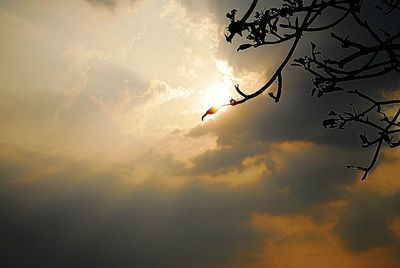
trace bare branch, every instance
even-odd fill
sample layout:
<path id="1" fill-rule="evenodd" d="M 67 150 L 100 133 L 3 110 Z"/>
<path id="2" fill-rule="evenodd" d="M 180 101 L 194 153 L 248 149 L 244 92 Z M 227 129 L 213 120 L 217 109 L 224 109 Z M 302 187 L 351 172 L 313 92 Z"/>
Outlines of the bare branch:
<path id="1" fill-rule="evenodd" d="M 263 86 L 253 91 L 247 89 L 245 94 L 238 85 L 234 86 L 239 95 L 239 99 L 231 99 L 228 105 L 233 106 L 242 104 L 266 92 L 276 81 L 277 91 L 267 93 L 276 103 L 280 101 L 283 91 L 283 80 L 282 73 L 292 58 L 302 39 L 304 33 L 313 33 L 331 30 L 330 37 L 338 42 L 341 48 L 349 53 L 345 56 L 333 58 L 323 58 L 315 43 L 311 41 L 311 55 L 294 59 L 292 65 L 302 68 L 314 77 L 312 81 L 314 85 L 310 94 L 319 98 L 328 94 L 343 92 L 354 96 L 370 104 L 366 109 L 358 109 L 352 104 L 352 111 L 340 113 L 331 110 L 328 118 L 322 123 L 325 128 L 344 129 L 347 124 L 352 123 L 361 124 L 376 134 L 376 138 L 370 140 L 365 132 L 360 135 L 360 143 L 363 148 L 375 147 L 375 151 L 368 166 L 347 166 L 364 172 L 362 180 L 366 178 L 377 162 L 382 146 L 386 144 L 390 148 L 400 147 L 400 99 L 389 99 L 377 100 L 373 97 L 361 92 L 361 89 L 345 89 L 349 82 L 368 79 L 380 78 L 389 73 L 400 73 L 400 27 L 396 33 L 391 33 L 385 29 L 373 29 L 368 21 L 361 18 L 362 7 L 371 1 L 355 0 L 314 0 L 310 1 L 296 0 L 281 0 L 283 5 L 254 13 L 258 0 L 253 0 L 248 10 L 240 20 L 236 20 L 236 8 L 226 15 L 231 20 L 227 30 L 226 40 L 230 43 L 235 36 L 245 37 L 248 41 L 238 47 L 238 52 L 267 45 L 275 45 L 291 43 L 290 48 L 272 75 Z M 341 25 L 345 20 L 347 24 L 352 22 L 354 29 L 365 32 L 372 41 L 367 43 L 356 40 L 348 36 L 341 36 L 333 31 L 336 26 Z M 382 12 L 382 16 L 400 10 L 400 0 L 382 0 L 378 7 Z M 330 23 L 321 23 L 317 18 L 324 17 L 329 11 L 335 11 L 336 17 L 329 15 Z M 396 114 L 390 116 L 386 109 L 397 110 Z M 253 13 L 254 17 L 253 21 L 248 21 Z"/>

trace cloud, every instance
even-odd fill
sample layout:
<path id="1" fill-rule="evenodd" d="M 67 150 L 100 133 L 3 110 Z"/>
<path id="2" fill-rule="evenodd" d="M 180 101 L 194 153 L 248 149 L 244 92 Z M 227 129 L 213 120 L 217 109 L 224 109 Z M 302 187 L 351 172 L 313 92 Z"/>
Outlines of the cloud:
<path id="1" fill-rule="evenodd" d="M 217 24 L 214 22 L 212 14 L 198 14 L 191 12 L 179 1 L 172 0 L 165 3 L 160 14 L 161 18 L 167 19 L 173 28 L 182 33 L 188 36 L 195 41 L 199 41 L 206 40 L 210 42 L 209 46 L 213 49 L 218 46 L 220 38 L 218 38 L 220 31 Z"/>
<path id="2" fill-rule="evenodd" d="M 368 249 L 396 244 L 400 249 L 400 242 L 396 235 L 390 227 L 390 224 L 400 212 L 400 194 L 398 193 L 389 196 L 385 196 L 369 191 L 361 191 L 355 193 L 353 197 L 349 200 L 349 203 L 340 214 L 340 219 L 338 225 L 334 228 L 343 240 L 344 245 L 351 251 L 363 251 Z"/>
<path id="3" fill-rule="evenodd" d="M 397 214 L 398 196 L 383 198 L 375 195 L 354 196 L 347 190 L 353 183 L 352 177 L 335 169 L 337 163 L 327 162 L 331 153 L 338 150 L 300 142 L 274 144 L 268 152 L 256 154 L 250 166 L 243 165 L 243 170 L 258 163 L 266 164 L 266 170 L 256 181 L 237 186 L 213 179 L 207 179 L 201 174 L 188 175 L 185 164 L 165 155 L 149 152 L 127 159 L 123 163 L 105 164 L 98 159 L 74 160 L 75 158 L 49 152 L 45 153 L 10 144 L 0 144 L 3 149 L 0 155 L 0 201 L 2 213 L 2 223 L 0 248 L 5 254 L 1 262 L 3 266 L 28 266 L 32 263 L 62 267 L 76 266 L 117 267 L 135 266 L 176 267 L 201 266 L 221 266 L 233 263 L 260 265 L 260 259 L 268 262 L 275 261 L 269 252 L 274 248 L 278 251 L 295 247 L 294 252 L 286 250 L 287 258 L 294 258 L 304 243 L 315 246 L 308 248 L 312 251 L 333 249 L 336 256 L 346 256 L 345 263 L 362 262 L 362 258 L 350 257 L 353 250 L 361 251 L 377 249 L 398 243 L 395 233 L 390 230 Z M 396 256 L 384 250 L 385 262 L 395 262 Z M 338 207 L 330 205 L 344 198 L 344 202 Z M 301 161 L 311 154 L 316 157 L 311 161 Z M 272 244 L 276 246 L 264 252 L 264 246 Z M 227 172 L 228 164 L 219 169 L 221 173 Z M 351 245 L 364 245 L 354 250 Z M 319 258 L 313 257 L 309 262 L 316 262 Z M 240 160 L 246 157 L 237 155 Z"/>
<path id="4" fill-rule="evenodd" d="M 213 176 L 222 173 L 226 173 L 230 170 L 243 170 L 243 162 L 246 157 L 257 155 L 257 154 L 262 152 L 265 153 L 265 147 L 260 145 L 249 144 L 251 145 L 238 147 L 224 148 L 211 149 L 192 159 L 193 166 L 188 173 L 195 174 L 205 174 Z"/>
<path id="5" fill-rule="evenodd" d="M 25 149 L 8 145 L 7 155 L 13 155 L 12 159 L 20 159 L 6 162 L 2 152 L 1 157 L 2 162 L 0 183 L 2 222 L 0 247 L 5 257 L 0 261 L 3 266 L 27 266 L 34 265 L 65 267 L 75 266 L 118 267 L 134 266 L 149 267 L 184 267 L 195 265 L 217 264 L 233 257 L 237 251 L 257 247 L 259 239 L 256 233 L 249 227 L 245 210 L 230 202 L 239 192 L 234 189 L 227 189 L 222 185 L 204 182 L 188 182 L 181 188 L 170 188 L 161 179 L 168 179 L 169 175 L 163 172 L 149 174 L 153 178 L 131 188 L 129 181 L 140 175 L 137 169 L 133 169 L 128 182 L 124 173 L 126 169 L 119 165 L 114 168 L 101 167 L 90 161 L 84 163 L 49 154 L 32 153 Z M 159 160 L 153 154 L 151 158 L 154 171 L 173 170 L 166 159 Z M 30 181 L 20 180 L 28 177 L 40 166 L 52 172 Z M 149 161 L 145 157 L 132 160 L 137 167 Z M 26 170 L 23 174 L 12 172 L 22 167 Z M 12 195 L 9 190 L 18 185 Z"/>
<path id="6" fill-rule="evenodd" d="M 101 96 L 91 95 L 90 98 L 104 114 L 108 115 L 121 128 L 124 133 L 134 134 L 139 136 L 148 135 L 157 126 L 160 119 L 167 109 L 164 106 L 178 100 L 185 99 L 192 95 L 191 91 L 182 87 L 174 88 L 167 84 L 166 82 L 155 79 L 149 82 L 151 83 L 142 95 L 135 95 L 131 93 L 135 91 L 130 88 L 129 80 L 123 87 L 114 98 L 108 98 L 106 99 Z M 162 130 L 163 135 L 165 134 Z"/>
<path id="7" fill-rule="evenodd" d="M 178 68 L 178 71 L 179 75 L 193 79 L 198 77 L 198 71 L 203 67 L 204 63 L 203 58 L 202 60 L 201 56 L 196 54 L 193 49 L 189 48 L 185 48 L 183 52 L 184 55 L 184 59 L 185 63 Z"/>
<path id="8" fill-rule="evenodd" d="M 115 9 L 119 4 L 124 3 L 135 4 L 141 1 L 142 0 L 83 0 L 86 2 L 95 7 L 100 7 L 111 10 L 111 11 Z"/>
<path id="9" fill-rule="evenodd" d="M 115 8 L 116 5 L 118 1 L 116 0 L 83 0 L 94 6 L 100 6 L 112 9 Z"/>
<path id="10" fill-rule="evenodd" d="M 137 33 L 135 37 L 127 42 L 124 46 L 115 48 L 114 51 L 109 51 L 92 48 L 88 48 L 82 45 L 77 45 L 71 49 L 63 50 L 62 57 L 68 64 L 68 68 L 65 73 L 65 81 L 63 87 L 63 103 L 60 108 L 56 113 L 54 117 L 56 124 L 58 121 L 60 116 L 69 111 L 72 105 L 76 102 L 87 87 L 87 86 L 90 81 L 90 71 L 93 71 L 94 67 L 102 67 L 97 61 L 97 66 L 94 62 L 97 60 L 103 63 L 109 64 L 109 66 L 116 67 L 111 65 L 111 61 L 118 61 L 125 62 L 127 53 L 133 48 L 134 43 L 140 40 L 146 30 L 142 30 Z M 108 75 L 108 82 L 110 79 L 110 75 Z"/>
<path id="11" fill-rule="evenodd" d="M 257 261 L 241 265 L 241 267 L 262 267 L 266 266 L 271 267 L 317 267 L 321 266 L 328 267 L 363 267 L 368 266 L 391 267 L 395 267 L 399 264 L 400 260 L 393 258 L 393 254 L 397 249 L 393 247 L 377 248 L 355 254 L 346 250 L 341 246 L 341 242 L 336 235 L 328 231 L 335 225 L 335 217 L 323 223 L 316 223 L 309 218 L 302 215 L 286 216 L 282 216 L 270 214 L 256 213 L 252 215 L 252 225 L 264 234 L 266 238 L 264 242 L 262 251 L 255 253 L 257 257 Z M 226 267 L 235 267 L 234 263 Z M 282 258 L 277 256 L 285 256 Z"/>

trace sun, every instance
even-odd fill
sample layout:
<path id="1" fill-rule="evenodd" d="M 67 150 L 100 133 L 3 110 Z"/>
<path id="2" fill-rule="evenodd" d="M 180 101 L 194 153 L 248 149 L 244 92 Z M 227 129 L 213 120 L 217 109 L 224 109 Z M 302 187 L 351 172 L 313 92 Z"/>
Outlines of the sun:
<path id="1" fill-rule="evenodd" d="M 203 109 L 207 109 L 213 106 L 217 108 L 223 105 L 228 104 L 231 97 L 231 93 L 228 86 L 226 84 L 222 83 L 218 83 L 212 85 L 206 89 L 203 93 L 201 106 Z"/>

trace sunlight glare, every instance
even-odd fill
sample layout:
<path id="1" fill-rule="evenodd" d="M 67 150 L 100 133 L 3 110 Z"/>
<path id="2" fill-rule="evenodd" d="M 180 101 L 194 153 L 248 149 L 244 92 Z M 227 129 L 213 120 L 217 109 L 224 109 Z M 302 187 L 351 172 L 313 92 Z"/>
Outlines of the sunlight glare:
<path id="1" fill-rule="evenodd" d="M 212 106 L 216 107 L 217 108 L 221 106 L 222 105 L 229 103 L 229 101 L 231 97 L 231 93 L 228 86 L 226 84 L 222 83 L 218 83 L 211 86 L 207 89 L 204 91 L 201 105 L 202 109 L 206 110 Z M 222 111 L 226 109 L 226 107 L 224 107 L 220 110 Z"/>

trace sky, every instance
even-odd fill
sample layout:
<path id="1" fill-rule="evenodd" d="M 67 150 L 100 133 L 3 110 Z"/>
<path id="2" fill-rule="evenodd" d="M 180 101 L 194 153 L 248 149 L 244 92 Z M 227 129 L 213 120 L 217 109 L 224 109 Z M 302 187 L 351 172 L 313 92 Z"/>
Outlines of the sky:
<path id="1" fill-rule="evenodd" d="M 255 49 L 237 53 L 237 40 L 232 45 L 225 42 L 226 13 L 234 8 L 242 15 L 251 1 L 227 0 L 81 0 L 67 1 L 55 0 L 21 1 L 1 0 L 0 5 L 0 238 L 0 267 L 322 267 L 400 267 L 400 155 L 398 150 L 383 149 L 377 164 L 364 183 L 360 181 L 361 173 L 344 168 L 349 164 L 358 163 L 367 164 L 372 155 L 371 151 L 360 149 L 358 138 L 359 128 L 352 126 L 346 131 L 325 130 L 321 123 L 332 107 L 349 107 L 340 95 L 318 100 L 310 96 L 311 77 L 301 70 L 290 68 L 284 74 L 284 92 L 280 103 L 276 104 L 265 95 L 239 106 L 227 108 L 201 122 L 201 116 L 211 105 L 221 105 L 238 96 L 233 88 L 236 83 L 246 90 L 262 86 L 287 51 L 287 46 Z M 378 96 L 400 96 L 399 76 L 390 76 L 384 80 L 359 85 L 376 89 Z M 337 53 L 328 39 L 318 38 L 330 53 Z M 280 1 L 264 1 L 263 6 L 270 7 Z M 299 56 L 309 47 L 305 45 L 299 49 Z"/>

